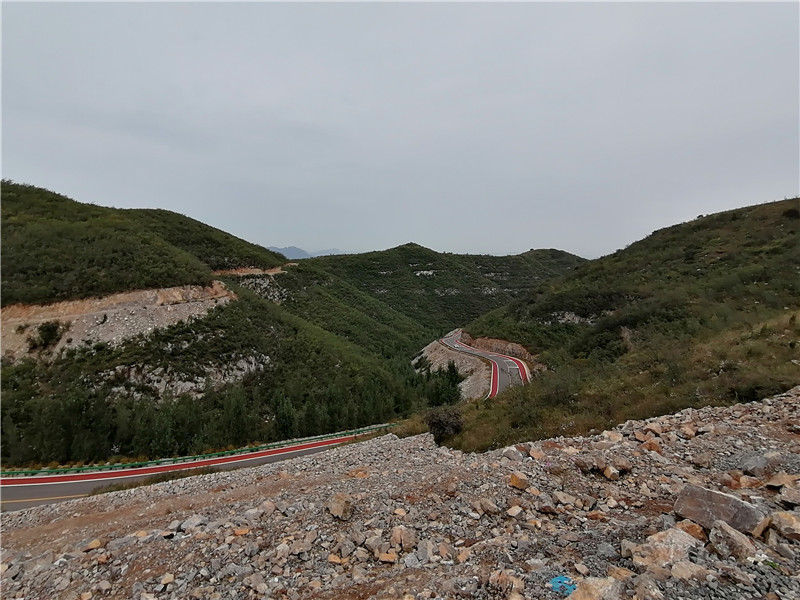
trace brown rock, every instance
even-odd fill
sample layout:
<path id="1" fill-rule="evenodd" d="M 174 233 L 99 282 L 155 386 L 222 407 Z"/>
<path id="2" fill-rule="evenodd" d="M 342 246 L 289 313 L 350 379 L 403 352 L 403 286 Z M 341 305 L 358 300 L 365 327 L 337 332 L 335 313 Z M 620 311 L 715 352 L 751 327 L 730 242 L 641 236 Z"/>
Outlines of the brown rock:
<path id="1" fill-rule="evenodd" d="M 518 506 L 513 506 L 506 511 L 506 513 L 509 517 L 516 518 L 524 512 L 524 509 L 520 506 L 516 505 Z"/>
<path id="2" fill-rule="evenodd" d="M 534 447 L 532 448 L 531 448 L 529 452 L 529 456 L 538 461 L 544 459 L 546 455 L 545 454 L 541 449 Z"/>
<path id="3" fill-rule="evenodd" d="M 708 452 L 698 453 L 699 454 L 694 455 L 689 459 L 691 463 L 698 467 L 705 468 L 709 468 L 713 462 L 714 456 Z"/>
<path id="4" fill-rule="evenodd" d="M 341 520 L 346 521 L 352 517 L 353 511 L 353 503 L 351 499 L 347 494 L 339 493 L 329 500 L 327 507 L 331 515 Z"/>
<path id="5" fill-rule="evenodd" d="M 699 525 L 688 519 L 680 520 L 676 525 L 676 527 L 688 533 L 700 541 L 703 542 L 707 541 L 707 537 L 703 528 Z"/>
<path id="6" fill-rule="evenodd" d="M 99 548 L 103 546 L 103 542 L 99 539 L 95 538 L 88 543 L 83 549 L 84 552 L 88 552 L 95 549 Z"/>
<path id="7" fill-rule="evenodd" d="M 781 494 L 776 499 L 781 505 L 789 507 L 800 506 L 800 489 L 785 487 L 781 490 Z"/>
<path id="8" fill-rule="evenodd" d="M 653 435 L 660 436 L 663 432 L 663 427 L 658 423 L 649 423 L 645 425 L 644 430 L 645 432 L 649 432 L 655 434 Z"/>
<path id="9" fill-rule="evenodd" d="M 794 484 L 794 482 L 800 480 L 800 475 L 788 474 L 784 471 L 782 471 L 773 475 L 766 481 L 765 485 L 769 487 L 778 488 L 786 486 L 790 486 Z"/>
<path id="10" fill-rule="evenodd" d="M 613 565 L 609 565 L 607 572 L 608 576 L 612 577 L 620 581 L 625 581 L 629 579 L 635 575 L 635 572 L 625 568 Z"/>
<path id="11" fill-rule="evenodd" d="M 250 528 L 244 527 L 242 528 L 238 528 L 234 529 L 234 532 L 233 532 L 235 536 L 242 536 L 246 535 L 250 533 Z"/>
<path id="12" fill-rule="evenodd" d="M 631 550 L 633 562 L 636 566 L 651 569 L 655 567 L 664 567 L 687 558 L 689 549 L 701 545 L 699 541 L 681 529 L 672 528 L 658 533 L 648 537 L 645 543 L 636 546 Z"/>
<path id="13" fill-rule="evenodd" d="M 620 473 L 618 469 L 611 465 L 607 465 L 604 470 L 603 473 L 606 478 L 613 481 L 619 480 L 620 476 Z"/>
<path id="14" fill-rule="evenodd" d="M 710 530 L 716 520 L 722 520 L 741 532 L 750 533 L 754 530 L 764 516 L 755 506 L 732 495 L 693 485 L 686 485 L 679 494 L 673 510 L 679 515 L 695 522 Z"/>
<path id="15" fill-rule="evenodd" d="M 660 454 L 664 454 L 663 453 L 660 443 L 654 439 L 649 439 L 644 442 L 640 445 L 640 448 Z"/>
<path id="16" fill-rule="evenodd" d="M 382 562 L 389 563 L 396 563 L 398 559 L 397 553 L 393 551 L 389 551 L 378 555 L 378 560 Z"/>
<path id="17" fill-rule="evenodd" d="M 611 430 L 607 430 L 602 433 L 603 437 L 609 441 L 614 443 L 618 443 L 623 440 L 623 436 L 620 432 Z"/>
<path id="18" fill-rule="evenodd" d="M 759 479 L 745 475 L 744 475 L 739 479 L 739 484 L 741 488 L 751 489 L 761 487 L 765 484 Z"/>
<path id="19" fill-rule="evenodd" d="M 508 485 L 512 487 L 517 489 L 524 490 L 528 488 L 530 484 L 527 476 L 523 473 L 519 471 L 513 471 L 509 477 Z"/>
<path id="20" fill-rule="evenodd" d="M 709 570 L 701 566 L 686 560 L 675 563 L 670 570 L 670 574 L 673 578 L 686 581 L 690 580 L 703 581 L 710 572 Z"/>
<path id="21" fill-rule="evenodd" d="M 773 512 L 770 516 L 771 522 L 771 526 L 776 530 L 784 537 L 791 540 L 800 541 L 800 516 L 796 513 L 788 511 Z"/>
<path id="22" fill-rule="evenodd" d="M 619 580 L 612 577 L 598 578 L 600 577 L 589 577 L 580 582 L 574 592 L 569 596 L 569 600 L 621 600 L 623 596 L 624 584 Z"/>
<path id="23" fill-rule="evenodd" d="M 731 556 L 741 561 L 745 560 L 750 557 L 755 556 L 757 551 L 756 546 L 752 543 L 748 537 L 736 530 L 723 521 L 719 520 L 714 523 L 709 535 L 710 545 L 721 558 L 726 559 Z"/>
<path id="24" fill-rule="evenodd" d="M 392 529 L 390 542 L 394 546 L 403 548 L 403 550 L 408 551 L 415 547 L 418 541 L 415 531 L 404 526 L 397 526 Z"/>
<path id="25" fill-rule="evenodd" d="M 519 592 L 524 589 L 524 583 L 522 579 L 516 576 L 515 572 L 509 569 L 504 570 L 497 570 L 491 573 L 489 580 L 490 585 L 503 591 L 510 591 Z"/>

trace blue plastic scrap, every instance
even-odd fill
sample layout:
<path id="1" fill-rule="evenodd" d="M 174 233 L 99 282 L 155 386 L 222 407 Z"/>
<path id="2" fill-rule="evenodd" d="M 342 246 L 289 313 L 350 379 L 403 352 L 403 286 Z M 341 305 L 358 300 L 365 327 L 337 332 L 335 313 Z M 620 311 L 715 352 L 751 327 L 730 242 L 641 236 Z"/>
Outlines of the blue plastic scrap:
<path id="1" fill-rule="evenodd" d="M 551 579 L 549 583 L 550 586 L 555 592 L 560 593 L 564 596 L 569 596 L 577 587 L 570 577 L 566 576 L 558 576 Z"/>

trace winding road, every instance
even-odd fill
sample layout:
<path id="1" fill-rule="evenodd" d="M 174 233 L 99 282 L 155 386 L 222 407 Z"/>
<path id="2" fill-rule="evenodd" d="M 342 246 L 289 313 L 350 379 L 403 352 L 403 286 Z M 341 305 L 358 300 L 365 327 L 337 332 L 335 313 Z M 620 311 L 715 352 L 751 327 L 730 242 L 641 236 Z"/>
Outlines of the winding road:
<path id="1" fill-rule="evenodd" d="M 210 458 L 135 468 L 108 470 L 100 470 L 82 473 L 64 473 L 49 475 L 39 475 L 0 477 L 0 501 L 3 511 L 17 510 L 43 504 L 58 502 L 88 495 L 97 488 L 116 483 L 126 483 L 138 481 L 162 473 L 203 468 L 228 469 L 264 464 L 322 451 L 331 447 L 354 440 L 364 434 L 357 433 L 322 439 L 301 440 L 297 443 L 280 447 Z"/>
<path id="2" fill-rule="evenodd" d="M 491 377 L 489 391 L 486 398 L 492 398 L 511 385 L 526 384 L 530 381 L 530 371 L 525 362 L 517 358 L 472 347 L 460 341 L 461 330 L 457 329 L 440 339 L 441 343 L 453 350 L 467 354 L 474 355 L 489 361 L 491 365 Z"/>

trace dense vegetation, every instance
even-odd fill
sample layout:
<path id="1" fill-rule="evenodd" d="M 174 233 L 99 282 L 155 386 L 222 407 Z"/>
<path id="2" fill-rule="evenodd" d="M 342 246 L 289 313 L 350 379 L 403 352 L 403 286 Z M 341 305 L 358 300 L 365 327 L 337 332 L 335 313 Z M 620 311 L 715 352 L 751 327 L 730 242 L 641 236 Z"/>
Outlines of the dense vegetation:
<path id="1" fill-rule="evenodd" d="M 557 251 L 532 252 L 518 257 L 478 257 L 443 255 L 411 245 L 379 253 L 341 257 L 345 266 L 337 266 L 333 257 L 305 261 L 276 277 L 225 278 L 240 300 L 214 309 L 206 318 L 192 320 L 113 346 L 102 344 L 81 348 L 44 361 L 39 357 L 2 365 L 2 451 L 4 465 L 104 460 L 112 456 L 157 457 L 328 432 L 392 419 L 458 401 L 459 376 L 453 368 L 435 373 L 421 360 L 416 371 L 409 364 L 420 348 L 445 330 L 526 290 L 525 279 L 561 273 L 581 260 Z M 212 269 L 281 264 L 282 257 L 180 215 L 161 210 L 122 210 L 82 204 L 46 190 L 3 181 L 3 302 L 42 302 L 90 296 L 134 288 L 210 282 Z M 32 347 L 46 349 L 60 337 L 65 323 L 43 323 L 31 336 Z M 212 380 L 241 360 L 263 361 L 260 369 L 221 385 Z M 203 393 L 171 393 L 160 390 L 158 381 L 195 381 L 206 382 Z M 366 264 L 395 270 L 390 283 L 404 289 L 375 289 L 364 282 L 384 280 L 382 274 L 360 269 Z M 414 274 L 433 268 L 434 276 Z"/>
<path id="2" fill-rule="evenodd" d="M 407 361 L 389 362 L 280 308 L 229 281 L 241 299 L 216 308 L 205 318 L 182 323 L 114 347 L 102 344 L 69 352 L 46 364 L 29 359 L 2 368 L 3 401 L 2 405 L 3 461 L 8 464 L 103 460 L 113 455 L 158 457 L 329 432 L 390 420 L 426 406 L 458 401 L 457 378 L 450 372 L 413 371 Z M 234 383 L 206 391 L 201 396 L 161 394 L 133 373 L 164 373 L 187 381 L 250 356 L 270 356 L 263 368 Z"/>
<path id="3" fill-rule="evenodd" d="M 314 258 L 305 262 L 341 279 L 416 322 L 427 330 L 443 333 L 459 326 L 493 308 L 507 303 L 520 293 L 528 290 L 538 281 L 562 274 L 582 263 L 584 259 L 559 250 L 534 250 L 515 256 L 462 255 L 437 252 L 415 244 L 406 244 L 389 250 L 350 255 L 342 255 Z"/>
<path id="4" fill-rule="evenodd" d="M 523 298 L 483 315 L 466 327 L 470 334 L 495 336 L 522 342 L 550 368 L 528 387 L 512 389 L 495 400 L 467 407 L 463 432 L 450 440 L 453 444 L 470 449 L 480 449 L 522 439 L 584 432 L 633 418 L 642 418 L 686 407 L 753 400 L 800 383 L 800 200 L 793 199 L 724 212 L 661 230 L 643 240 L 603 258 L 582 264 L 567 276 L 541 283 Z"/>
<path id="5" fill-rule="evenodd" d="M 2 303 L 30 302 L 34 303 L 87 297 L 134 289 L 190 284 L 206 284 L 210 282 L 212 269 L 242 266 L 273 267 L 285 262 L 282 256 L 184 216 L 164 210 L 116 209 L 80 203 L 50 191 L 4 180 L 2 184 Z"/>

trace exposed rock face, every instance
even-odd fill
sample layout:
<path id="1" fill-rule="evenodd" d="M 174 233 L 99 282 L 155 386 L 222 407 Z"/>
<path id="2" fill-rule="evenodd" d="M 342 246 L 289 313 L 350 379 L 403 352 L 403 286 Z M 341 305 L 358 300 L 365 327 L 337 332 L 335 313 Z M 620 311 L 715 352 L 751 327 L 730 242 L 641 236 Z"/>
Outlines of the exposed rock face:
<path id="1" fill-rule="evenodd" d="M 706 528 L 711 528 L 718 519 L 743 532 L 752 532 L 765 515 L 754 506 L 730 494 L 723 493 L 693 485 L 688 485 L 681 490 L 673 509 L 678 515 L 692 520 Z"/>
<path id="2" fill-rule="evenodd" d="M 519 358 L 527 362 L 532 369 L 543 368 L 533 355 L 529 352 L 520 344 L 499 339 L 493 338 L 473 338 L 465 332 L 461 332 L 461 340 L 466 344 L 486 351 L 498 353 Z"/>
<path id="3" fill-rule="evenodd" d="M 209 474 L 17 512 L 4 513 L 0 576 L 4 598 L 29 598 L 212 599 L 353 599 L 558 600 L 565 596 L 553 589 L 552 579 L 560 575 L 576 586 L 570 600 L 743 600 L 800 598 L 800 512 L 785 505 L 797 488 L 800 463 L 800 389 L 760 402 L 726 408 L 704 408 L 626 424 L 597 436 L 543 440 L 476 455 L 436 447 L 430 435 L 398 439 L 392 435 L 255 468 Z M 782 471 L 741 487 L 743 456 L 780 452 Z M 662 454 L 641 448 L 642 439 L 657 439 Z M 604 470 L 612 464 L 620 476 L 609 478 Z"/>
<path id="4" fill-rule="evenodd" d="M 214 281 L 209 287 L 187 286 L 130 291 L 97 298 L 67 301 L 43 305 L 24 305 L 20 304 L 4 307 L 1 314 L 2 320 L 2 345 L 4 357 L 17 360 L 29 355 L 29 345 L 27 339 L 34 333 L 37 326 L 49 321 L 58 321 L 65 329 L 49 353 L 40 357 L 56 356 L 63 350 L 101 342 L 116 345 L 137 335 L 149 333 L 156 329 L 170 326 L 182 321 L 203 316 L 216 306 L 223 305 L 237 298 L 221 281 Z"/>
<path id="5" fill-rule="evenodd" d="M 429 344 L 423 350 L 423 355 L 430 362 L 432 370 L 446 369 L 452 361 L 459 373 L 466 378 L 459 385 L 462 397 L 466 399 L 484 398 L 488 394 L 490 378 L 490 370 L 488 365 L 480 359 L 474 356 L 452 350 L 437 340 Z"/>

